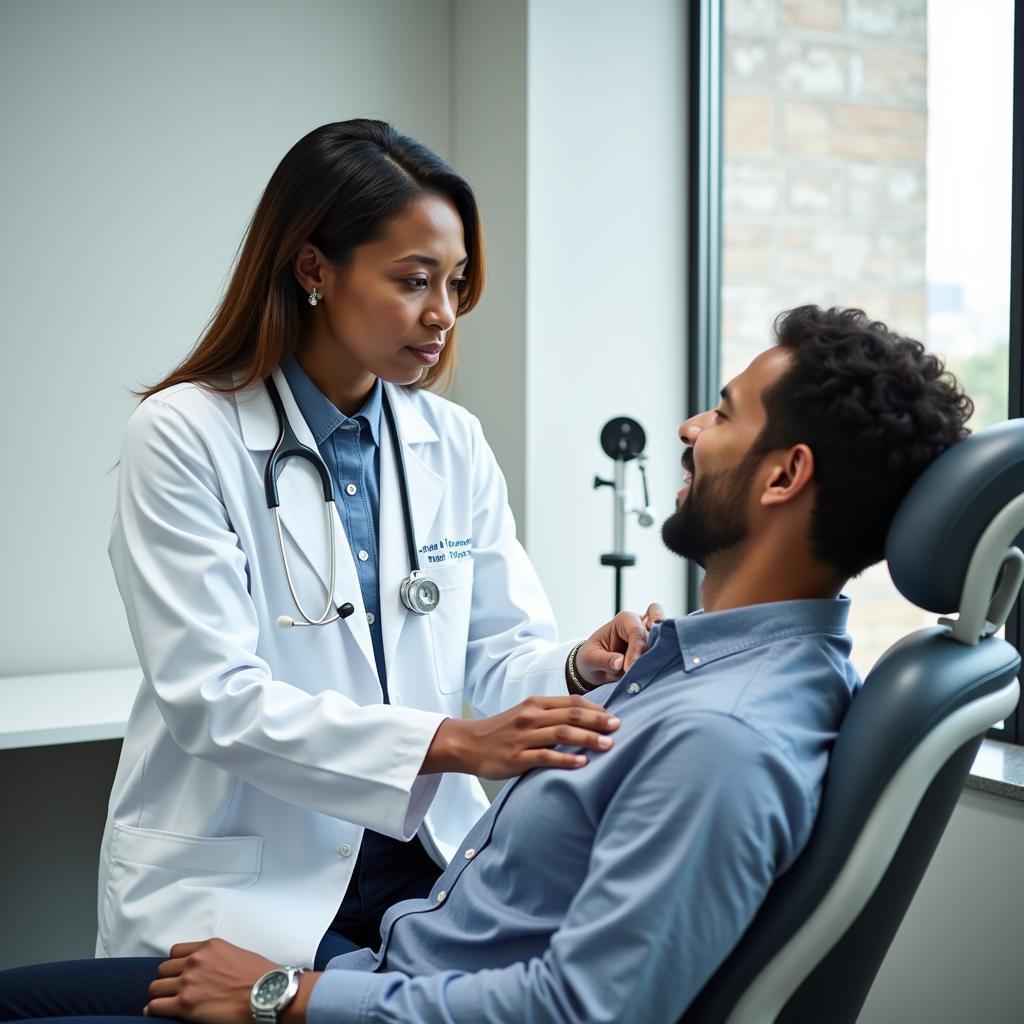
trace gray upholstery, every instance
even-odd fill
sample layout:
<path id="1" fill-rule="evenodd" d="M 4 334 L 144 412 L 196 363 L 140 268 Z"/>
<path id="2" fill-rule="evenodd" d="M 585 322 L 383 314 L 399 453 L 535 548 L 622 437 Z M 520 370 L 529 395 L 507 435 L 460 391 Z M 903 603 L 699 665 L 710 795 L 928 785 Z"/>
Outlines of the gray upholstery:
<path id="1" fill-rule="evenodd" d="M 897 512 L 887 538 L 886 557 L 894 583 L 907 600 L 924 609 L 943 614 L 958 610 L 968 564 L 979 537 L 998 511 L 1024 491 L 1024 421 L 1017 418 L 984 430 L 944 454 L 922 475 Z"/>

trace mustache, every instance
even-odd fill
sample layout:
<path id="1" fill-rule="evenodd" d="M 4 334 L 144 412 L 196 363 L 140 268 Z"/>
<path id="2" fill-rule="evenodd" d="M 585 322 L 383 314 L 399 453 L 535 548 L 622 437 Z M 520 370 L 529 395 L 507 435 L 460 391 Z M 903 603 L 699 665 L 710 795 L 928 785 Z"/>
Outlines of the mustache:
<path id="1" fill-rule="evenodd" d="M 683 469 L 692 477 L 694 474 L 694 465 L 693 460 L 692 447 L 687 447 L 684 451 L 681 457 L 681 464 Z"/>

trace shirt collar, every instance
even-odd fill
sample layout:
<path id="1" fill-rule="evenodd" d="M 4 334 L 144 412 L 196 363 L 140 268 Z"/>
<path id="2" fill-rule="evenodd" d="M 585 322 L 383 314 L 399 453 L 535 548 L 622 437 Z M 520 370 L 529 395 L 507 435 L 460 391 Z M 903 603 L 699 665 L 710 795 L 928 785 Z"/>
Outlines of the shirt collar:
<path id="1" fill-rule="evenodd" d="M 785 638 L 816 633 L 845 636 L 851 599 L 843 595 L 833 599 L 806 599 L 765 603 L 709 613 L 699 610 L 681 619 L 673 620 L 684 671 L 691 672 L 724 657 L 749 650 Z"/>
<path id="2" fill-rule="evenodd" d="M 330 402 L 293 357 L 283 364 L 282 369 L 297 404 L 313 435 L 317 445 L 321 444 L 341 426 L 361 419 L 368 427 L 374 444 L 379 446 L 380 424 L 382 413 L 382 383 L 378 377 L 362 409 L 352 417 L 347 417 Z"/>
<path id="3" fill-rule="evenodd" d="M 647 650 L 614 687 L 614 692 L 637 693 L 666 674 L 673 675 L 680 662 L 685 673 L 696 672 L 722 658 L 747 651 L 787 637 L 819 633 L 845 637 L 850 600 L 842 595 L 835 599 L 810 599 L 768 603 L 709 613 L 699 610 L 683 618 L 665 620 L 654 625 L 649 633 Z"/>

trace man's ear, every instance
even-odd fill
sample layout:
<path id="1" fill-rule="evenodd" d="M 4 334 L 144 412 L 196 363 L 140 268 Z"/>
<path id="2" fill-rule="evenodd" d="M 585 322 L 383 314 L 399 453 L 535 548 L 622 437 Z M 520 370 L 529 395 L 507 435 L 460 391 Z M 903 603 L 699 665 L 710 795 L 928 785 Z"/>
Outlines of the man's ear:
<path id="1" fill-rule="evenodd" d="M 798 444 L 783 452 L 770 463 L 770 472 L 761 495 L 760 502 L 762 506 L 780 505 L 792 501 L 810 487 L 814 480 L 814 455 L 807 444 Z"/>
<path id="2" fill-rule="evenodd" d="M 319 249 L 308 240 L 301 245 L 292 260 L 293 273 L 301 288 L 307 293 L 316 288 L 322 295 L 325 291 L 325 273 L 327 262 Z"/>

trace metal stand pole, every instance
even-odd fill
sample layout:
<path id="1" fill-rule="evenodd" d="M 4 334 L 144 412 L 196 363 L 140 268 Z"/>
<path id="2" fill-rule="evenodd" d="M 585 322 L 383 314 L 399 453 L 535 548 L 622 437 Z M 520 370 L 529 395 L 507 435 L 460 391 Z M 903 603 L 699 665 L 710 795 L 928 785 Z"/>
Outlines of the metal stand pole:
<path id="1" fill-rule="evenodd" d="M 614 604 L 613 615 L 622 610 L 623 599 L 622 590 L 623 581 L 622 574 L 623 568 L 635 565 L 636 557 L 624 551 L 625 539 L 625 523 L 629 498 L 626 486 L 626 460 L 620 458 L 614 460 L 614 481 L 609 481 L 596 477 L 594 486 L 613 486 L 615 495 L 613 506 L 613 552 L 600 556 L 600 564 L 614 567 Z"/>
<path id="2" fill-rule="evenodd" d="M 615 568 L 614 587 L 614 615 L 622 610 L 623 597 L 622 569 L 636 564 L 636 557 L 625 552 L 625 525 L 627 512 L 636 512 L 640 526 L 650 526 L 653 522 L 647 492 L 646 476 L 643 466 L 643 450 L 646 438 L 643 428 L 638 422 L 627 417 L 617 417 L 607 422 L 601 430 L 601 447 L 614 463 L 614 478 L 610 481 L 595 475 L 593 488 L 608 486 L 614 488 L 613 521 L 613 551 L 600 556 L 600 564 Z M 626 484 L 626 463 L 637 458 L 644 488 L 644 508 L 630 509 L 630 499 Z"/>

